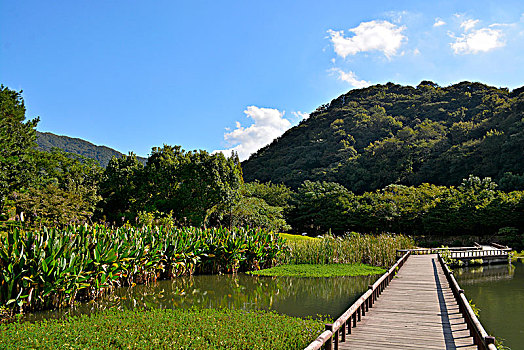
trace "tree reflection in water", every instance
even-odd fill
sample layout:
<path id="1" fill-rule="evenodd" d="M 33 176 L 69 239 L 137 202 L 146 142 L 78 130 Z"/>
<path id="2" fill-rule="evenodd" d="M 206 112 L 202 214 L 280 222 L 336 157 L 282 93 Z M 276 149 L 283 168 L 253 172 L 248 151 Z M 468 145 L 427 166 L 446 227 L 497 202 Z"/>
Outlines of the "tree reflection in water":
<path id="1" fill-rule="evenodd" d="M 49 318 L 58 318 L 68 315 L 87 314 L 112 307 L 123 309 L 146 308 L 188 308 L 192 307 L 215 308 L 254 309 L 274 310 L 287 315 L 299 317 L 326 315 L 336 318 L 341 314 L 379 277 L 377 276 L 338 277 L 328 278 L 266 277 L 258 277 L 239 274 L 237 275 L 202 275 L 182 277 L 167 281 L 161 281 L 153 284 L 119 288 L 112 293 L 94 301 L 78 304 L 71 308 L 39 312 L 27 316 L 26 319 L 31 321 Z"/>

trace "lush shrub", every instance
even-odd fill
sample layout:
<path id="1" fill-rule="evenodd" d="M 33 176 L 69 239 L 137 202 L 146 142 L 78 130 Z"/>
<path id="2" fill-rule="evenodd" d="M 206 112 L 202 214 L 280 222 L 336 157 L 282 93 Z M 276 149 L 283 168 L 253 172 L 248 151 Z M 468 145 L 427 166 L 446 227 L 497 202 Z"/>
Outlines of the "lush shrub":
<path id="1" fill-rule="evenodd" d="M 188 310 L 178 309 L 139 311 L 118 311 L 113 309 L 87 316 L 74 317 L 64 320 L 51 320 L 34 323 L 14 323 L 0 326 L 0 341 L 3 349 L 37 348 L 42 349 L 110 349 L 115 348 L 140 349 L 300 349 L 305 347 L 323 331 L 325 323 L 321 320 L 301 319 L 269 312 L 236 310 L 196 309 Z"/>

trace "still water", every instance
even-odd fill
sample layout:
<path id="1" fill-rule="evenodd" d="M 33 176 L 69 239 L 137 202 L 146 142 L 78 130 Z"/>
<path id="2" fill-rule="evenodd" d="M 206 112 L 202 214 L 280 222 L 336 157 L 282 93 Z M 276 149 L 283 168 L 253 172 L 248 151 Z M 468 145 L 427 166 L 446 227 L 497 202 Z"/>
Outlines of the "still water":
<path id="1" fill-rule="evenodd" d="M 143 285 L 126 288 L 119 288 L 112 294 L 95 301 L 80 303 L 73 307 L 68 309 L 46 311 L 28 315 L 26 320 L 33 321 L 50 318 L 59 318 L 68 315 L 87 314 L 111 307 L 130 309 L 139 307 L 152 308 L 188 308 L 192 307 L 215 308 L 253 309 L 274 310 L 279 313 L 300 317 L 323 315 L 337 319 L 379 276 L 372 276 L 317 278 L 267 277 L 256 277 L 243 274 L 236 275 L 200 275 L 188 277 L 182 277 L 168 281 L 161 281 L 148 286 Z"/>
<path id="2" fill-rule="evenodd" d="M 524 264 L 522 260 L 509 264 L 453 269 L 460 285 L 465 291 L 466 295 L 480 310 L 480 320 L 488 333 L 504 340 L 504 344 L 514 350 L 524 349 Z"/>

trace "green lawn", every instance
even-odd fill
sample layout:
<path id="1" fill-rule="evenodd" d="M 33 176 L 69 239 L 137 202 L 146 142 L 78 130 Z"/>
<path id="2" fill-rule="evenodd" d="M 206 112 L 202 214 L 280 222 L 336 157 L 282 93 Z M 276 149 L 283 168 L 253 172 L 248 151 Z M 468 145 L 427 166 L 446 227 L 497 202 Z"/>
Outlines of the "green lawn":
<path id="1" fill-rule="evenodd" d="M 249 274 L 263 276 L 280 276 L 303 277 L 324 277 L 347 276 L 355 276 L 381 274 L 385 272 L 386 270 L 382 268 L 361 264 L 297 264 L 295 265 L 284 265 L 273 267 L 273 268 L 249 272 Z"/>
<path id="2" fill-rule="evenodd" d="M 273 312 L 233 310 L 224 309 L 162 310 L 156 309 L 145 311 L 120 311 L 112 309 L 100 312 L 91 316 L 73 317 L 63 321 L 51 320 L 34 323 L 27 322 L 0 325 L 0 344 L 1 349 L 170 349 L 303 349 L 324 330 L 324 320 L 301 319 L 277 314 Z"/>
<path id="3" fill-rule="evenodd" d="M 280 233 L 278 234 L 283 238 L 292 242 L 303 241 L 313 241 L 318 240 L 318 238 L 306 236 L 292 234 Z"/>

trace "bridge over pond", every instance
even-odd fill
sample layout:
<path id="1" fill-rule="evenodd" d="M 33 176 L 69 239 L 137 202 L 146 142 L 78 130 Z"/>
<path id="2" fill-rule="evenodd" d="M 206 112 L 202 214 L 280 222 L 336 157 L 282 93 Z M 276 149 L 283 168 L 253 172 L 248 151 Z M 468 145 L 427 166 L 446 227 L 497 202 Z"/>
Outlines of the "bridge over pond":
<path id="1" fill-rule="evenodd" d="M 465 350 L 480 349 L 496 350 L 494 339 L 487 334 L 472 310 L 466 297 L 442 257 L 443 252 L 439 249 L 416 249 L 401 251 L 402 257 L 383 275 L 341 316 L 332 324 L 326 325 L 326 330 L 306 348 L 307 350 L 324 349 L 442 349 L 448 350 L 457 349 Z M 461 257 L 465 259 L 508 259 L 509 248 L 492 246 L 454 249 L 450 256 L 454 259 Z"/>

